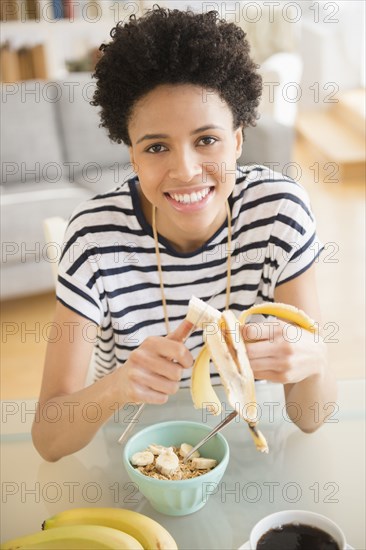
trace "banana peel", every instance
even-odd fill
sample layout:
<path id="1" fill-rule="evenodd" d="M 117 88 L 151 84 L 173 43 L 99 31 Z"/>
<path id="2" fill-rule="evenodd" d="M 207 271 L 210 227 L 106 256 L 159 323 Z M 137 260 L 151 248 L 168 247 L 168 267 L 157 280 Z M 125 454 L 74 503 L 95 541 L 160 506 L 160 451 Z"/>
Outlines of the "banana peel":
<path id="1" fill-rule="evenodd" d="M 222 410 L 222 405 L 211 383 L 209 365 L 212 360 L 219 374 L 229 403 L 247 423 L 257 449 L 262 452 L 268 453 L 268 446 L 264 436 L 256 427 L 258 420 L 258 410 L 255 392 L 255 380 L 246 351 L 241 329 L 251 315 L 257 314 L 272 315 L 286 320 L 297 325 L 306 330 L 313 332 L 317 330 L 315 322 L 303 311 L 291 305 L 280 303 L 267 302 L 255 305 L 243 312 L 238 319 L 232 311 L 228 310 L 221 313 L 197 298 L 192 296 L 186 318 L 193 323 L 197 323 L 197 319 L 204 318 L 196 325 L 203 330 L 205 343 L 200 352 L 193 366 L 191 385 L 191 395 L 195 408 L 205 408 L 217 416 Z"/>

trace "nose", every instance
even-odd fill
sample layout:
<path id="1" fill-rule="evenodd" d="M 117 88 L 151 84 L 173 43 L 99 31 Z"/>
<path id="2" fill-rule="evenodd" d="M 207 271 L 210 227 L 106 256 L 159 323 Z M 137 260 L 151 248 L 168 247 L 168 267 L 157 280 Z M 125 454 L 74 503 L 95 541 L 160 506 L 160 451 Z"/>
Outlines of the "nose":
<path id="1" fill-rule="evenodd" d="M 195 152 L 187 148 L 183 148 L 176 151 L 171 157 L 171 162 L 169 170 L 169 175 L 170 179 L 174 180 L 178 180 L 185 183 L 189 182 L 197 176 L 201 176 L 202 172 L 202 168 L 200 163 L 198 162 L 197 155 Z"/>

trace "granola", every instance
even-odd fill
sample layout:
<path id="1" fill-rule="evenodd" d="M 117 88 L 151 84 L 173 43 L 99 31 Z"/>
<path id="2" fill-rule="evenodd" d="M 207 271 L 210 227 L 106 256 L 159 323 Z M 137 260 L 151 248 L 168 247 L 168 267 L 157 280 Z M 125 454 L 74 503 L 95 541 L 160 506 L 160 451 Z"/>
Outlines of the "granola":
<path id="1" fill-rule="evenodd" d="M 187 463 L 182 462 L 192 446 L 185 443 L 178 447 L 163 447 L 152 443 L 146 450 L 134 454 L 131 460 L 132 465 L 142 474 L 156 479 L 167 480 L 182 480 L 195 478 L 204 475 L 216 466 L 217 462 L 212 459 L 200 458 L 198 452 L 194 453 Z M 151 462 L 151 453 L 155 458 Z M 209 467 L 204 467 L 206 462 Z M 198 463 L 201 459 L 201 465 Z"/>

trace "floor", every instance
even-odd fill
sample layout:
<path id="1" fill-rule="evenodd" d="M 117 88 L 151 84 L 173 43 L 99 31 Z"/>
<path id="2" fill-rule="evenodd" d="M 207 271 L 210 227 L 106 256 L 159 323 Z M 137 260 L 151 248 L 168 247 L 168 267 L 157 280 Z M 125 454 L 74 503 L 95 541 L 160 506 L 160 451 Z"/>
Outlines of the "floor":
<path id="1" fill-rule="evenodd" d="M 318 263 L 318 278 L 323 317 L 323 329 L 328 342 L 330 363 L 338 378 L 357 378 L 365 376 L 365 349 L 364 345 L 365 325 L 365 192 L 364 182 L 355 180 L 338 182 L 328 169 L 318 175 L 317 171 L 321 164 L 316 164 L 299 138 L 295 144 L 293 170 L 288 174 L 300 182 L 308 190 L 318 224 L 318 232 L 325 245 L 325 251 Z M 1 305 L 1 322 L 2 330 L 1 353 L 1 399 L 37 397 L 41 382 L 43 363 L 49 326 L 52 320 L 55 301 L 54 293 L 30 297 L 19 300 L 4 301 Z"/>

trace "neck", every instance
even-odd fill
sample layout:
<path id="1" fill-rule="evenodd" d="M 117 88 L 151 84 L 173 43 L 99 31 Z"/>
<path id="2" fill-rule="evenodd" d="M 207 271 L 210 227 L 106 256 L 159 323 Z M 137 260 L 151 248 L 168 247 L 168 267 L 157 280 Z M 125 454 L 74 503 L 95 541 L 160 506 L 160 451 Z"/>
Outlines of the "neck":
<path id="1" fill-rule="evenodd" d="M 205 245 L 210 236 L 206 237 L 201 237 L 197 236 L 194 238 L 182 235 L 179 240 L 170 238 L 158 229 L 158 234 L 165 238 L 169 243 L 177 252 L 184 253 L 192 253 L 198 250 Z M 157 222 L 157 226 L 159 227 L 159 222 Z M 157 212 L 157 214 L 157 220 L 159 217 Z"/>
<path id="2" fill-rule="evenodd" d="M 152 228 L 154 237 L 158 274 L 159 272 L 159 278 L 165 322 L 166 325 L 167 335 L 170 331 L 169 320 L 165 295 L 162 269 L 159 249 L 158 236 L 156 225 L 156 208 L 152 207 L 151 215 L 152 221 Z M 226 200 L 226 205 L 228 224 L 228 243 L 227 251 L 228 249 L 227 266 L 227 277 L 226 300 L 225 310 L 229 308 L 230 301 L 231 277 L 231 215 L 228 202 Z"/>

